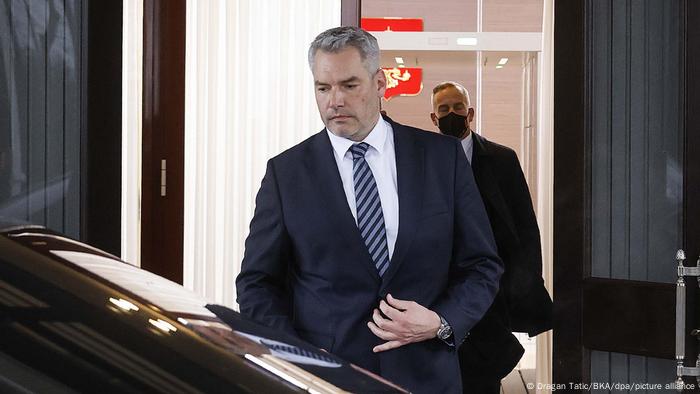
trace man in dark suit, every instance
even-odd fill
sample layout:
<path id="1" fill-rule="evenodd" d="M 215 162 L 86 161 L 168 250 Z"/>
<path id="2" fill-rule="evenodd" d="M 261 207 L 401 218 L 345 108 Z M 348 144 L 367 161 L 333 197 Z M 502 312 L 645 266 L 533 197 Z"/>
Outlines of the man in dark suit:
<path id="1" fill-rule="evenodd" d="M 516 366 L 525 350 L 511 331 L 526 332 L 532 337 L 552 327 L 552 301 L 544 286 L 542 275 L 541 248 L 539 231 L 528 188 L 515 152 L 510 148 L 494 143 L 471 131 L 470 125 L 474 115 L 467 90 L 460 84 L 449 81 L 438 84 L 433 90 L 432 97 L 433 111 L 430 115 L 433 122 L 443 134 L 454 136 L 460 140 L 472 167 L 474 177 L 485 205 L 496 241 L 499 255 L 504 263 L 505 271 L 501 279 L 500 290 L 493 304 L 482 320 L 474 327 L 469 337 L 459 350 L 464 393 L 500 393 L 500 380 Z"/>
<path id="2" fill-rule="evenodd" d="M 314 79 L 316 101 L 325 129 L 269 161 L 257 198 L 240 274 L 236 280 L 240 313 L 314 344 L 418 393 L 461 393 L 459 365 L 456 348 L 493 302 L 502 270 L 488 219 L 461 145 L 455 139 L 401 125 L 379 115 L 379 102 L 386 89 L 385 75 L 379 67 L 379 49 L 375 37 L 357 27 L 341 27 L 322 32 L 309 47 L 309 62 Z"/>

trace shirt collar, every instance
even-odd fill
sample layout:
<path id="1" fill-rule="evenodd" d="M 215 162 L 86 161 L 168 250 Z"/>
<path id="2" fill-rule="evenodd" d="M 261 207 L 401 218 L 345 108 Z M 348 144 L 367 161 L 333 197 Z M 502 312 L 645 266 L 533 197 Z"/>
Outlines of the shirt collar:
<path id="1" fill-rule="evenodd" d="M 468 136 L 464 138 L 461 142 L 466 155 L 470 163 L 471 163 L 473 154 L 473 131 L 471 131 Z"/>
<path id="2" fill-rule="evenodd" d="M 362 142 L 365 142 L 380 153 L 383 153 L 386 141 L 388 131 L 387 127 L 387 123 L 380 115 L 378 121 L 374 127 Z M 342 137 L 336 135 L 326 128 L 327 133 L 329 137 L 334 150 L 340 158 L 343 158 L 353 144 L 358 143 L 349 139 Z"/>

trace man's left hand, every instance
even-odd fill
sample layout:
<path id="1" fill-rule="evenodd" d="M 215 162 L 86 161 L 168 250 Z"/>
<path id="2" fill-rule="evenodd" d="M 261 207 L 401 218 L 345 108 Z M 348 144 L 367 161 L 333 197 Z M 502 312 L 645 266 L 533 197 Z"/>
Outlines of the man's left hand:
<path id="1" fill-rule="evenodd" d="M 367 323 L 369 328 L 377 337 L 388 341 L 373 348 L 375 353 L 392 349 L 408 344 L 435 338 L 440 325 L 440 318 L 437 313 L 415 302 L 396 299 L 389 294 L 386 301 L 380 301 L 379 308 L 373 310 L 373 321 Z M 386 318 L 380 314 L 379 309 L 383 313 Z"/>

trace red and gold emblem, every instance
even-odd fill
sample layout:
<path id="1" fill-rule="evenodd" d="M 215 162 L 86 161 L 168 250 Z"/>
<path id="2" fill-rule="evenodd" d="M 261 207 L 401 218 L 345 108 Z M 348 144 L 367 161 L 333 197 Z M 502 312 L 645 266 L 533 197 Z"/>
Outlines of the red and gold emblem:
<path id="1" fill-rule="evenodd" d="M 386 77 L 387 87 L 384 97 L 387 100 L 395 96 L 415 96 L 421 93 L 422 87 L 422 68 L 416 68 L 397 67 L 393 68 L 383 68 Z"/>

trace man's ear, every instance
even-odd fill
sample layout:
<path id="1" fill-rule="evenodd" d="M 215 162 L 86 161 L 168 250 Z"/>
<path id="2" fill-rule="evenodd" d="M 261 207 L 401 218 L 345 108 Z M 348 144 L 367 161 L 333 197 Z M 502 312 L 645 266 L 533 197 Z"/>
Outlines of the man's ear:
<path id="1" fill-rule="evenodd" d="M 440 127 L 439 126 L 438 118 L 434 112 L 432 113 L 430 113 L 430 117 L 433 123 L 436 127 Z"/>
<path id="2" fill-rule="evenodd" d="M 469 107 L 468 110 L 467 118 L 467 122 L 470 123 L 466 126 L 468 126 L 472 123 L 474 116 L 474 109 L 473 107 Z"/>
<path id="3" fill-rule="evenodd" d="M 378 97 L 383 97 L 385 93 L 387 84 L 385 75 L 384 70 L 380 68 L 377 72 L 376 77 L 375 75 L 376 80 Z"/>

